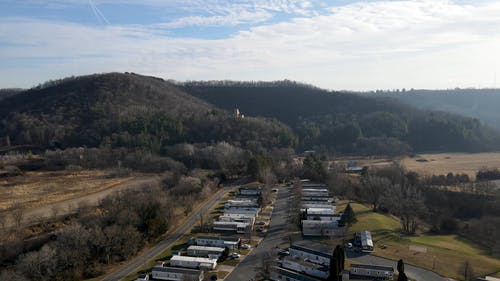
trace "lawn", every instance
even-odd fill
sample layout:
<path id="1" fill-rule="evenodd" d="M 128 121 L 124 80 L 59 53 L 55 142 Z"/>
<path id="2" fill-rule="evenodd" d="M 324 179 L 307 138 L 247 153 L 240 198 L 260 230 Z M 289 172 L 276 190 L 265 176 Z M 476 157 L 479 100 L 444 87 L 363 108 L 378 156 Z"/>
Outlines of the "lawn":
<path id="1" fill-rule="evenodd" d="M 388 215 L 372 212 L 368 206 L 356 203 L 350 203 L 357 216 L 357 222 L 350 228 L 349 233 L 359 232 L 363 230 L 368 230 L 372 232 L 373 239 L 375 246 L 374 254 L 380 256 L 396 260 L 401 258 L 410 264 L 412 264 L 432 270 L 444 276 L 460 279 L 459 272 L 466 260 L 470 261 L 476 275 L 483 275 L 500 270 L 500 260 L 487 255 L 483 249 L 471 242 L 456 235 L 432 235 L 424 233 L 413 236 L 401 235 L 398 231 L 400 227 L 398 219 Z M 380 245 L 387 245 L 385 249 L 381 249 Z"/>

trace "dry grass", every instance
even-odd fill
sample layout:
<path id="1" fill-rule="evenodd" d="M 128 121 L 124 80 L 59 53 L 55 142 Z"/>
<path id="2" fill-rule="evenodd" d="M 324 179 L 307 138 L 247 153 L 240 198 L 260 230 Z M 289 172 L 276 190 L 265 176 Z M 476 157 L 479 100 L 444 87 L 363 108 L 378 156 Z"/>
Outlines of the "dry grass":
<path id="1" fill-rule="evenodd" d="M 400 163 L 408 169 L 424 175 L 441 174 L 447 174 L 448 172 L 468 174 L 471 178 L 475 178 L 476 172 L 482 168 L 486 167 L 491 168 L 500 168 L 500 153 L 440 153 L 438 154 L 422 154 L 412 158 L 408 157 L 401 159 Z"/>
<path id="2" fill-rule="evenodd" d="M 12 177 L 0 180 L 0 211 L 6 210 L 16 204 L 26 208 L 34 208 L 79 197 L 104 190 L 133 178 L 132 176 L 121 178 L 108 178 L 110 171 L 95 170 L 74 172 L 65 171 L 45 172 L 26 172 L 20 176 Z"/>

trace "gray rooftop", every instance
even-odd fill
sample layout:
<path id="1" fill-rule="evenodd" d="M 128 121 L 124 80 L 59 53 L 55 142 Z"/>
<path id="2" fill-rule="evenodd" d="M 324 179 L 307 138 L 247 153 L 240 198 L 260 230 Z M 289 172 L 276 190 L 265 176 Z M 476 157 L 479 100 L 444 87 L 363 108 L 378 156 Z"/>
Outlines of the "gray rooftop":
<path id="1" fill-rule="evenodd" d="M 156 267 L 153 267 L 152 271 L 156 271 L 167 272 L 178 273 L 194 275 L 198 275 L 202 272 L 199 270 L 191 269 L 176 267 L 154 266 Z"/>

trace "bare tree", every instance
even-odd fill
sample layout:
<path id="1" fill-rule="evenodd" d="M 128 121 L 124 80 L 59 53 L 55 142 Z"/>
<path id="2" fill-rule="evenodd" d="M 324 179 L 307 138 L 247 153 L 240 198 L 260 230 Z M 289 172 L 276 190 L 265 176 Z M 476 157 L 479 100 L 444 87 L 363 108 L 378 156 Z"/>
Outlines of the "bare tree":
<path id="1" fill-rule="evenodd" d="M 14 224 L 16 228 L 20 228 L 20 227 L 23 222 L 25 214 L 25 211 L 21 203 L 19 202 L 15 202 L 12 206 L 11 212 L 11 216 Z"/>
<path id="2" fill-rule="evenodd" d="M 468 260 L 466 260 L 463 265 L 460 272 L 459 272 L 463 277 L 465 281 L 474 281 L 474 275 L 472 265 L 470 261 Z"/>
<path id="3" fill-rule="evenodd" d="M 418 226 L 418 220 L 424 208 L 423 197 L 421 193 L 416 186 L 407 183 L 391 185 L 384 194 L 384 205 L 394 214 L 400 217 L 403 231 L 411 234 L 415 233 Z"/>
<path id="4" fill-rule="evenodd" d="M 264 280 L 269 280 L 271 276 L 273 268 L 273 261 L 271 253 L 267 252 L 265 253 L 264 253 L 261 259 L 261 262 L 258 274 Z"/>
<path id="5" fill-rule="evenodd" d="M 385 190 L 392 184 L 388 179 L 384 177 L 380 177 L 373 175 L 368 175 L 362 178 L 363 191 L 362 189 L 362 197 L 369 202 L 372 206 L 374 212 L 376 212 L 381 202 L 381 200 Z"/>

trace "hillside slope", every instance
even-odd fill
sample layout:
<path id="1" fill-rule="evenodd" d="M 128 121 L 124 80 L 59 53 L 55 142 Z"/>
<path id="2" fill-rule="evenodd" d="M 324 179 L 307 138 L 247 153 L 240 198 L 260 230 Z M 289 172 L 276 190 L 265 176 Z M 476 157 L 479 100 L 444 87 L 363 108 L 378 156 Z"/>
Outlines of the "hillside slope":
<path id="1" fill-rule="evenodd" d="M 185 93 L 176 86 L 161 79 L 133 74 L 111 73 L 70 78 L 48 83 L 39 87 L 25 91 L 0 101 L 0 136 L 9 137 L 11 144 L 34 144 L 43 147 L 55 147 L 98 146 L 109 145 L 113 147 L 134 147 L 159 152 L 167 145 L 183 142 L 206 142 L 227 141 L 244 146 L 249 142 L 258 142 L 264 146 L 291 146 L 294 142 L 293 134 L 286 126 L 278 122 L 256 118 L 237 119 L 199 99 Z"/>
<path id="2" fill-rule="evenodd" d="M 212 81 L 210 82 L 191 82 L 182 84 L 182 88 L 193 95 L 222 108 L 229 109 L 238 107 L 244 114 L 273 117 L 289 125 L 299 137 L 301 149 L 310 149 L 314 147 L 324 147 L 340 153 L 371 154 L 400 154 L 412 151 L 474 151 L 495 150 L 499 148 L 498 142 L 500 138 L 497 132 L 485 126 L 475 119 L 442 112 L 424 111 L 400 102 L 396 99 L 387 97 L 374 97 L 342 92 L 332 92 L 289 81 L 265 82 L 248 82 Z"/>

